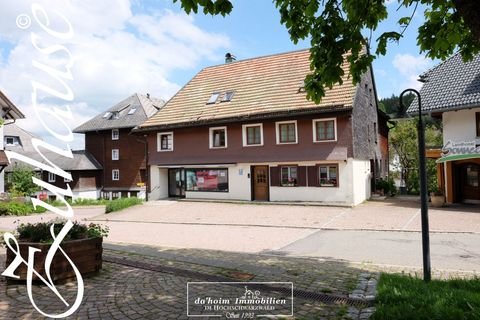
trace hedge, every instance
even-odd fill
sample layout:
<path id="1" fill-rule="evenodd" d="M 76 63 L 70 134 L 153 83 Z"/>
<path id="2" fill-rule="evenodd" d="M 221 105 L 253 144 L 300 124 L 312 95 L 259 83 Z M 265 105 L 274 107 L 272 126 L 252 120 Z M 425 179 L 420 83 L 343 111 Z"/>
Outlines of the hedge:
<path id="1" fill-rule="evenodd" d="M 122 210 L 129 207 L 140 204 L 144 201 L 143 200 L 135 197 L 130 197 L 132 198 L 121 198 L 113 200 L 107 203 L 105 211 L 105 213 L 108 213 L 116 211 Z"/>
<path id="2" fill-rule="evenodd" d="M 46 209 L 40 206 L 38 206 L 34 209 L 32 204 L 30 203 L 8 202 L 0 202 L 0 216 L 22 216 L 29 215 L 33 213 L 42 213 L 47 211 Z"/>

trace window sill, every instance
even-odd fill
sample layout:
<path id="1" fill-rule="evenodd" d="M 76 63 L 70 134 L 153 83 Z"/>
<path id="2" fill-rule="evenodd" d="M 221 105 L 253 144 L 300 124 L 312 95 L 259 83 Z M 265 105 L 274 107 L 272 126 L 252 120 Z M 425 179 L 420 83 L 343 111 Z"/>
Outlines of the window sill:
<path id="1" fill-rule="evenodd" d="M 171 149 L 163 150 L 158 150 L 157 148 L 157 152 L 172 152 L 175 150 Z"/>
<path id="2" fill-rule="evenodd" d="M 243 145 L 243 147 L 259 147 L 264 146 L 263 142 L 262 144 L 255 144 L 247 145 Z"/>
<path id="3" fill-rule="evenodd" d="M 294 142 L 277 142 L 277 145 L 287 145 L 298 144 L 298 141 Z"/>
<path id="4" fill-rule="evenodd" d="M 332 139 L 334 140 L 315 140 L 312 142 L 317 143 L 324 143 L 333 142 L 337 142 L 337 139 Z"/>
<path id="5" fill-rule="evenodd" d="M 227 146 L 223 146 L 225 147 L 211 147 L 209 148 L 213 150 L 220 149 L 227 149 Z"/>

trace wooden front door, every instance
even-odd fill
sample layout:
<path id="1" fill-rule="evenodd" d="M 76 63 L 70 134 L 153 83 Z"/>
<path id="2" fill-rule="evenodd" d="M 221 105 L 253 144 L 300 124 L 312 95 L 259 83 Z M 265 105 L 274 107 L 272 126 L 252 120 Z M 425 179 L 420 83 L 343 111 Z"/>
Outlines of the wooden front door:
<path id="1" fill-rule="evenodd" d="M 252 166 L 253 178 L 253 200 L 260 201 L 269 201 L 269 185 L 268 166 Z"/>
<path id="2" fill-rule="evenodd" d="M 465 201 L 471 200 L 478 201 L 480 200 L 480 165 L 472 163 L 470 164 L 462 165 L 461 169 L 462 179 L 461 189 L 462 195 L 462 200 Z"/>

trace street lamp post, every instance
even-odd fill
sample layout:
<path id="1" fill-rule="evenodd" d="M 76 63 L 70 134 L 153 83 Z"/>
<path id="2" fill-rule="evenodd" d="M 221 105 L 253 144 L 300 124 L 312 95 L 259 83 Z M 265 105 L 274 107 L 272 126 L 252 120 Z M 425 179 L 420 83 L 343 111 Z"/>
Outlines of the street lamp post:
<path id="1" fill-rule="evenodd" d="M 421 210 L 422 238 L 423 264 L 424 281 L 428 283 L 431 279 L 430 245 L 429 234 L 428 204 L 427 191 L 426 159 L 425 156 L 425 131 L 422 117 L 421 100 L 420 93 L 414 89 L 406 89 L 401 93 L 399 98 L 400 102 L 401 111 L 405 111 L 406 109 L 403 103 L 403 97 L 405 93 L 410 92 L 414 93 L 417 97 L 418 101 L 418 111 L 419 117 L 417 130 L 418 130 L 419 169 L 420 179 Z"/>

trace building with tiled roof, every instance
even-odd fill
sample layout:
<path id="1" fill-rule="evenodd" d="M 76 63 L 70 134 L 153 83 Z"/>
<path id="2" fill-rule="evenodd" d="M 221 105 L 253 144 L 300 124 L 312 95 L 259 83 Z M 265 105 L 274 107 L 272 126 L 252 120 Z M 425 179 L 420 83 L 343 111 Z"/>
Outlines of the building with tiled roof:
<path id="1" fill-rule="evenodd" d="M 351 205 L 357 204 L 369 198 L 375 178 L 382 176 L 388 167 L 388 151 L 386 117 L 379 115 L 374 83 L 371 71 L 367 72 L 360 83 L 354 85 L 349 75 L 348 62 L 343 63 L 344 74 L 343 83 L 328 90 L 319 105 L 306 99 L 304 79 L 310 72 L 309 50 L 285 53 L 236 61 L 205 68 L 196 75 L 154 115 L 133 130 L 147 136 L 150 173 L 149 190 L 151 199 L 174 197 L 272 201 L 310 201 Z"/>
<path id="2" fill-rule="evenodd" d="M 3 141 L 4 141 L 3 131 L 4 125 L 2 125 L 17 121 L 16 120 L 25 118 L 24 114 L 20 111 L 12 101 L 0 90 L 0 115 L 3 122 L 0 126 L 0 193 L 3 193 L 5 191 L 4 180 L 4 169 L 9 165 L 8 159 L 5 154 L 4 149 Z"/>
<path id="3" fill-rule="evenodd" d="M 69 185 L 74 199 L 79 198 L 86 198 L 97 199 L 100 191 L 100 174 L 103 168 L 98 162 L 88 151 L 82 150 L 76 150 L 72 151 L 73 157 L 69 158 L 54 152 L 46 150 L 42 152 L 45 157 L 62 169 L 68 172 L 72 175 L 72 180 L 66 180 L 49 172 L 14 159 L 5 169 L 5 184 L 8 189 L 12 181 L 12 174 L 17 166 L 27 167 L 35 172 L 40 176 L 42 180 L 59 188 L 65 189 Z M 4 133 L 4 142 L 5 150 L 12 151 L 20 154 L 44 164 L 49 164 L 35 149 L 32 143 L 32 139 L 42 140 L 41 138 L 21 128 L 14 123 L 8 123 L 3 127 Z M 48 190 L 37 191 L 37 195 L 43 194 L 53 200 L 57 197 L 55 194 Z"/>
<path id="4" fill-rule="evenodd" d="M 96 159 L 103 169 L 100 182 L 101 188 L 100 196 L 104 198 L 110 198 L 137 196 L 145 197 L 145 183 L 147 178 L 146 165 L 146 143 L 143 137 L 131 134 L 131 130 L 145 121 L 163 107 L 165 101 L 152 97 L 148 94 L 144 95 L 136 93 L 100 113 L 85 123 L 74 129 L 75 133 L 85 133 L 85 149 Z"/>
<path id="5" fill-rule="evenodd" d="M 442 124 L 444 146 L 440 153 L 437 165 L 440 188 L 446 197 L 447 203 L 464 202 L 480 204 L 480 54 L 475 56 L 471 61 L 463 62 L 460 52 L 451 57 L 420 76 L 423 85 L 420 91 L 422 112 L 430 114 L 434 117 L 442 119 Z M 409 108 L 407 112 L 418 115 L 418 103 L 416 99 Z"/>

